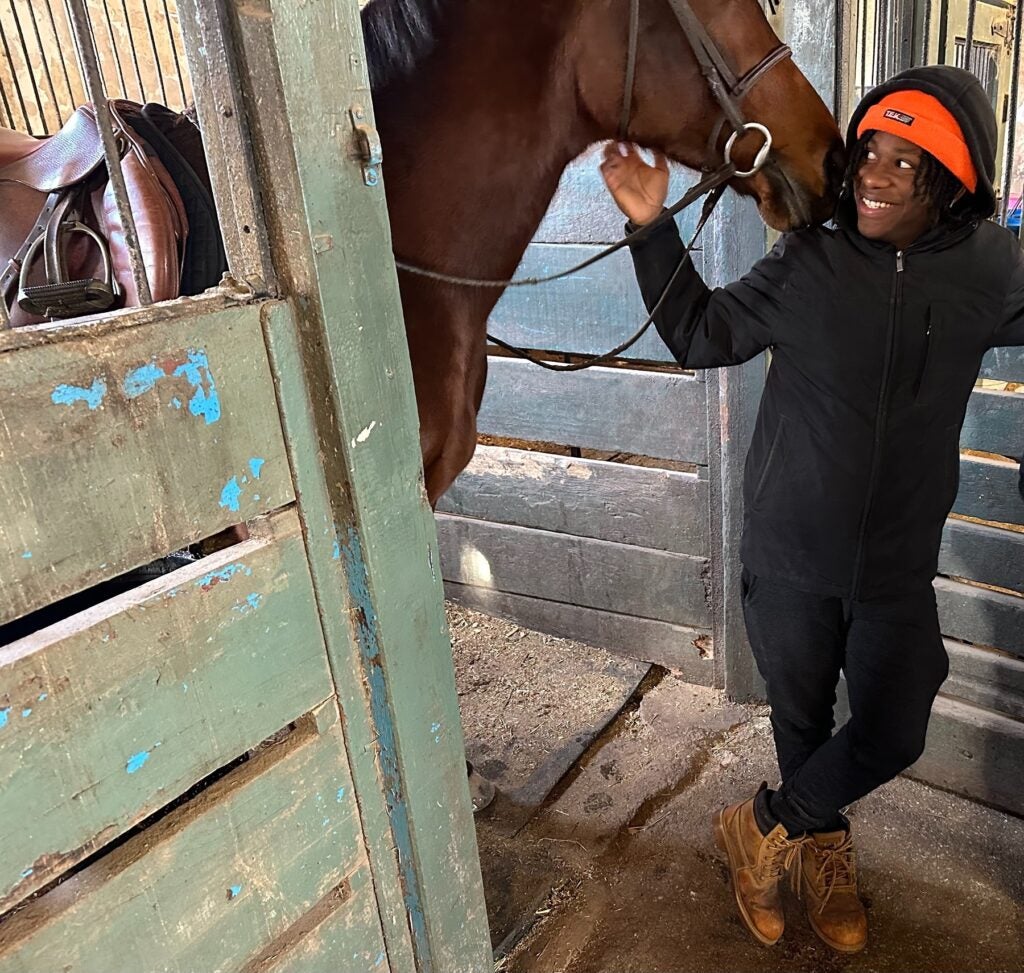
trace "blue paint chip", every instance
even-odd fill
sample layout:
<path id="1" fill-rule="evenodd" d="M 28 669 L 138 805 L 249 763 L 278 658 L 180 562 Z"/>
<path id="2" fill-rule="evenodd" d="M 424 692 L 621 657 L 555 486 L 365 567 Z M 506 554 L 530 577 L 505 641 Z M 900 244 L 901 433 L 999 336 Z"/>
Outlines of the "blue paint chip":
<path id="1" fill-rule="evenodd" d="M 338 788 L 336 796 L 336 801 L 340 803 L 343 801 L 345 794 L 345 787 L 343 786 Z"/>
<path id="2" fill-rule="evenodd" d="M 436 733 L 441 727 L 441 722 L 434 722 L 431 726 L 431 732 Z"/>
<path id="3" fill-rule="evenodd" d="M 34 867 L 29 867 L 20 872 L 20 877 L 23 879 L 27 878 L 34 873 Z"/>
<path id="4" fill-rule="evenodd" d="M 261 475 L 261 471 L 265 461 L 263 458 L 256 457 L 249 459 L 249 468 L 253 477 L 259 479 Z"/>
<path id="5" fill-rule="evenodd" d="M 262 600 L 262 595 L 255 592 L 247 596 L 244 603 L 239 603 L 233 606 L 233 610 L 241 614 L 246 614 L 251 610 L 255 610 L 259 607 Z"/>
<path id="6" fill-rule="evenodd" d="M 234 563 L 223 568 L 210 572 L 199 579 L 195 582 L 196 586 L 207 589 L 218 583 L 229 581 L 233 576 L 241 572 L 248 576 L 252 575 L 252 569 L 241 563 Z"/>
<path id="7" fill-rule="evenodd" d="M 84 402 L 91 411 L 99 407 L 107 391 L 106 383 L 101 379 L 97 377 L 89 388 L 63 384 L 57 386 L 51 394 L 51 399 L 54 404 L 70 406 L 78 402 Z"/>
<path id="8" fill-rule="evenodd" d="M 375 967 L 379 966 L 384 960 L 385 956 L 385 952 L 381 951 L 375 961 L 374 964 Z"/>
<path id="9" fill-rule="evenodd" d="M 187 682 L 183 682 L 185 683 L 182 683 L 182 687 L 183 693 L 187 693 L 188 692 L 189 686 Z"/>
<path id="10" fill-rule="evenodd" d="M 21 714 L 22 718 L 26 718 L 30 716 L 33 711 L 31 707 L 25 707 Z"/>
<path id="11" fill-rule="evenodd" d="M 140 751 L 130 757 L 126 765 L 126 772 L 132 774 L 140 770 L 150 757 L 150 751 Z"/>
<path id="12" fill-rule="evenodd" d="M 221 405 L 206 351 L 202 349 L 187 349 L 188 360 L 176 368 L 173 374 L 176 377 L 185 377 L 191 384 L 195 391 L 189 403 L 189 410 L 192 415 L 203 418 L 207 425 L 217 422 L 221 416 Z"/>
<path id="13" fill-rule="evenodd" d="M 48 697 L 48 692 L 42 692 L 37 696 L 37 701 L 41 702 L 46 700 Z"/>
<path id="14" fill-rule="evenodd" d="M 6 707 L 4 708 L 0 708 L 0 730 L 7 725 L 9 719 L 10 707 Z"/>
<path id="15" fill-rule="evenodd" d="M 341 556 L 340 542 L 336 537 L 333 543 L 332 555 L 332 559 L 339 560 Z"/>
<path id="16" fill-rule="evenodd" d="M 228 895 L 229 901 L 234 899 L 238 897 L 242 889 L 242 885 L 232 885 L 228 891 Z"/>
<path id="17" fill-rule="evenodd" d="M 138 397 L 153 389 L 159 380 L 166 377 L 165 371 L 157 365 L 154 361 L 138 367 L 128 373 L 122 383 L 122 387 L 126 396 L 133 399 Z"/>
<path id="18" fill-rule="evenodd" d="M 232 477 L 225 485 L 221 492 L 219 504 L 221 507 L 236 512 L 240 509 L 241 488 L 236 477 Z"/>
<path id="19" fill-rule="evenodd" d="M 21 557 L 24 559 L 31 559 L 33 555 L 31 551 L 26 551 L 22 553 Z"/>
<path id="20" fill-rule="evenodd" d="M 329 817 L 325 817 L 322 821 L 322 825 L 323 827 L 327 827 L 330 823 L 330 821 Z"/>
<path id="21" fill-rule="evenodd" d="M 171 399 L 170 406 L 178 410 L 182 409 L 182 401 L 176 396 Z"/>

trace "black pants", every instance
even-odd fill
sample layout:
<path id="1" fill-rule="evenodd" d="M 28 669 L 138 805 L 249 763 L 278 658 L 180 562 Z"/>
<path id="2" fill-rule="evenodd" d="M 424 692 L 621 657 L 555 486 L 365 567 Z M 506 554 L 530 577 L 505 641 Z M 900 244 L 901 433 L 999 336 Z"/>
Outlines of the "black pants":
<path id="1" fill-rule="evenodd" d="M 760 672 L 766 683 L 782 785 L 770 807 L 789 832 L 831 830 L 839 819 L 840 810 L 893 778 L 917 760 L 923 752 L 929 716 L 935 696 L 948 673 L 948 659 L 941 638 L 932 586 L 915 591 L 864 602 L 807 593 L 743 572 L 743 605 L 747 631 Z M 845 672 L 851 712 L 850 720 L 833 736 L 833 709 L 841 669 Z"/>

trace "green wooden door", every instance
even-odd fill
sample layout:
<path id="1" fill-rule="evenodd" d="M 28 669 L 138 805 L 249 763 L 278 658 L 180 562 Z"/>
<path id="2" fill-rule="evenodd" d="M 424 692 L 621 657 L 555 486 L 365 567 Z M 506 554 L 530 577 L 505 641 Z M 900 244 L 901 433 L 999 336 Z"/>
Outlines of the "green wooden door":
<path id="1" fill-rule="evenodd" d="M 490 968 L 490 955 L 432 521 L 423 495 L 415 412 L 381 183 L 367 186 L 348 109 L 358 103 L 372 124 L 356 0 L 180 5 L 233 277 L 201 298 L 0 335 L 0 625 L 244 521 L 250 538 L 0 648 L 0 971 L 158 970 L 465 971 Z"/>

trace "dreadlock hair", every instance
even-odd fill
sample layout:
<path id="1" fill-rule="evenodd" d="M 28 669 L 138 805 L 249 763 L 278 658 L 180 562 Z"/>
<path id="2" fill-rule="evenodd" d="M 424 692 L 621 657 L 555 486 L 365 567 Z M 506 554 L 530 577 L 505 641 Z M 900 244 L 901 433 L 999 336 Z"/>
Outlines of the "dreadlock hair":
<path id="1" fill-rule="evenodd" d="M 914 194 L 917 198 L 927 201 L 932 208 L 936 221 L 956 224 L 967 222 L 973 218 L 970 210 L 969 197 L 959 179 L 930 153 L 921 149 L 921 162 L 915 174 Z M 851 153 L 844 184 L 851 186 L 866 157 L 870 141 L 876 130 L 867 130 L 856 142 Z"/>

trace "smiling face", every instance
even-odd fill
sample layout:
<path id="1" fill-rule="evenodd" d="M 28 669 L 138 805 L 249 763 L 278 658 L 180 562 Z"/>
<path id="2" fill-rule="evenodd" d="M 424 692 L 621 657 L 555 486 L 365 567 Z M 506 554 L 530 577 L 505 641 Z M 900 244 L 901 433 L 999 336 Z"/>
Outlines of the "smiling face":
<path id="1" fill-rule="evenodd" d="M 877 131 L 870 137 L 865 155 L 854 177 L 854 190 L 859 232 L 866 238 L 888 243 L 901 250 L 908 247 L 937 222 L 933 202 L 917 192 L 917 180 L 922 161 L 923 150 L 909 141 L 889 133 Z"/>

